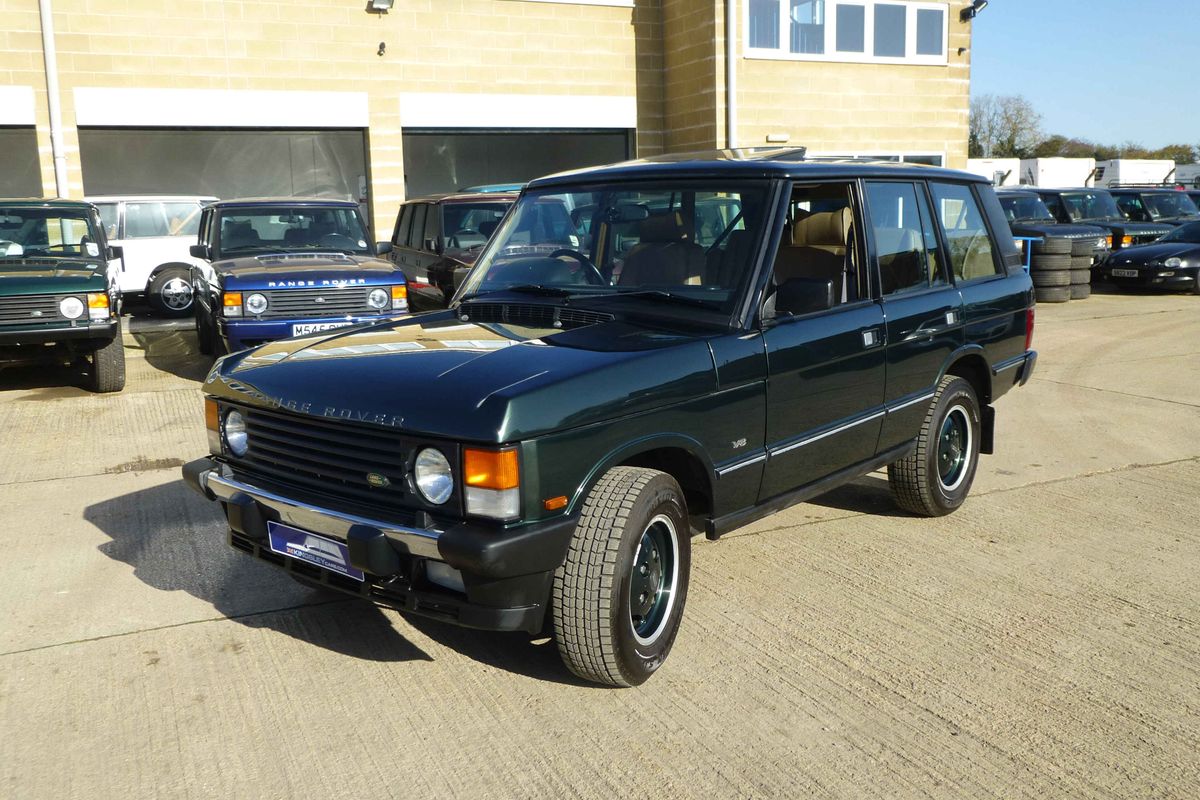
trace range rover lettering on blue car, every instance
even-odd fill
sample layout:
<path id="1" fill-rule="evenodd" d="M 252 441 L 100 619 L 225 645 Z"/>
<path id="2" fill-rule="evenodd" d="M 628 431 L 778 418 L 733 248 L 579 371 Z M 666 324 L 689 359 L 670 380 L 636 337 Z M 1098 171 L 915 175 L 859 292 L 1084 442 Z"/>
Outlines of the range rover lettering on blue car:
<path id="1" fill-rule="evenodd" d="M 287 337 L 316 333 L 408 314 L 408 286 L 402 270 L 377 256 L 389 252 L 391 243 L 370 244 L 356 203 L 325 199 L 266 199 L 224 200 L 205 209 L 200 220 L 198 242 L 190 251 L 202 264 L 192 270 L 196 328 L 202 352 L 219 355 Z"/>

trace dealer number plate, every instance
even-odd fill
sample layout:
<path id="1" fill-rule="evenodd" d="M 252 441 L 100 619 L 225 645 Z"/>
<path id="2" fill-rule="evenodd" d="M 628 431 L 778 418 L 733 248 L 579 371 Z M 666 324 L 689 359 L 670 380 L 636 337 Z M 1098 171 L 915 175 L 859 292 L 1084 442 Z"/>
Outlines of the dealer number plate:
<path id="1" fill-rule="evenodd" d="M 1116 277 L 1124 277 L 1135 278 L 1139 276 L 1139 272 L 1137 270 L 1129 269 L 1119 269 L 1115 268 L 1111 270 L 1111 274 Z"/>
<path id="2" fill-rule="evenodd" d="M 353 324 L 352 322 L 344 321 L 342 322 L 308 323 L 296 323 L 292 325 L 292 336 L 299 336 L 312 333 L 330 330 L 348 326 Z"/>
<path id="3" fill-rule="evenodd" d="M 344 543 L 273 521 L 268 521 L 269 544 L 272 551 L 292 558 L 310 563 L 328 570 L 360 581 L 364 581 L 364 573 L 350 565 L 348 548 Z"/>

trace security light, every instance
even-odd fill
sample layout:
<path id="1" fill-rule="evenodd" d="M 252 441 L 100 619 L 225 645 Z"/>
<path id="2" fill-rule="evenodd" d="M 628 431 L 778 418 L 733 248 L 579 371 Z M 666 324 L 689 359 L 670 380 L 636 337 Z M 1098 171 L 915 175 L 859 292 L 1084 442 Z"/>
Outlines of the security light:
<path id="1" fill-rule="evenodd" d="M 368 7 L 369 11 L 382 14 L 387 13 L 393 6 L 395 0 L 369 0 Z"/>
<path id="2" fill-rule="evenodd" d="M 961 10 L 960 15 L 960 20 L 965 23 L 975 18 L 988 4 L 988 0 L 975 0 L 971 5 Z M 372 0 L 374 3 L 376 0 Z"/>

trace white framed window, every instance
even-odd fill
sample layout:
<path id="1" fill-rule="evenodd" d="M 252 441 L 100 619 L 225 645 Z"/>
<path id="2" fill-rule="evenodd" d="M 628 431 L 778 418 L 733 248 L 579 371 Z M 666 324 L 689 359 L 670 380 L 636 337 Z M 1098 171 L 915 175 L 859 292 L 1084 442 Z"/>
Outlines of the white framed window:
<path id="1" fill-rule="evenodd" d="M 947 65 L 948 9 L 946 2 L 903 2 L 899 0 L 746 0 L 744 10 L 745 58 L 930 65 Z"/>
<path id="2" fill-rule="evenodd" d="M 837 161 L 850 159 L 917 164 L 929 166 L 943 166 L 945 162 L 945 154 L 932 152 L 912 153 L 882 153 L 876 152 L 830 153 L 810 152 L 804 157 L 810 161 Z"/>

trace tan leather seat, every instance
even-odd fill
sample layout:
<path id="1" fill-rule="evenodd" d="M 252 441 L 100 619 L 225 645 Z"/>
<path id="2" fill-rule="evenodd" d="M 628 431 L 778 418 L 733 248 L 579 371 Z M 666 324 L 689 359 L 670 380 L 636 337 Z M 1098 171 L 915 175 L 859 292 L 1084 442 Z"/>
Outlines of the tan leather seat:
<path id="1" fill-rule="evenodd" d="M 802 278 L 833 281 L 838 302 L 845 302 L 848 263 L 847 254 L 853 219 L 851 208 L 846 207 L 834 211 L 813 213 L 799 219 L 793 225 L 790 244 L 780 247 L 775 262 L 774 270 L 775 284 L 779 285 L 792 278 Z"/>
<path id="2" fill-rule="evenodd" d="M 646 285 L 650 286 L 691 284 L 698 285 L 702 283 L 706 260 L 703 248 L 686 239 L 681 215 L 677 212 L 649 216 L 639 224 L 639 243 L 631 249 L 625 258 L 617 284 L 628 286 Z"/>

